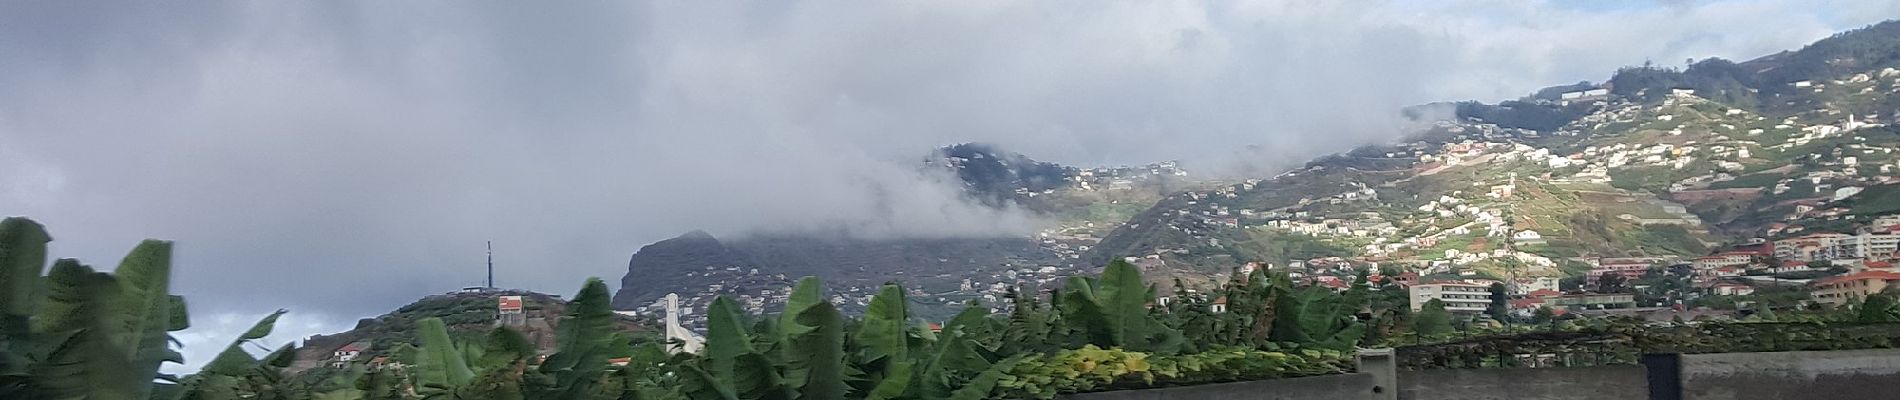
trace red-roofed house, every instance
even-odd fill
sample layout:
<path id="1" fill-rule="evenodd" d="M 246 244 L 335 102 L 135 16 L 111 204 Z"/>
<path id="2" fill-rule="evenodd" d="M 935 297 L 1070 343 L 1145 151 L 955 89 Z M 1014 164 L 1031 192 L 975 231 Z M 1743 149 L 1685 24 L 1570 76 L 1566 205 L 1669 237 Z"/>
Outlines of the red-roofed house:
<path id="1" fill-rule="evenodd" d="M 1407 271 L 1407 272 L 1402 273 L 1395 277 L 1394 281 L 1400 285 L 1408 287 L 1417 283 L 1419 276 L 1416 272 Z"/>
<path id="2" fill-rule="evenodd" d="M 1511 310 L 1533 310 L 1546 304 L 1546 299 L 1540 298 L 1521 298 L 1509 300 L 1509 306 Z"/>
<path id="3" fill-rule="evenodd" d="M 1815 301 L 1837 305 L 1844 304 L 1853 298 L 1863 298 L 1883 291 L 1890 287 L 1900 284 L 1900 273 L 1888 271 L 1876 271 L 1870 270 L 1855 273 L 1824 278 L 1817 280 L 1810 284 L 1813 288 L 1812 295 Z"/>
<path id="4" fill-rule="evenodd" d="M 354 361 L 364 352 L 370 350 L 371 346 L 371 342 L 367 340 L 359 340 L 340 347 L 333 352 L 332 359 L 332 367 L 339 367 L 345 366 Z"/>

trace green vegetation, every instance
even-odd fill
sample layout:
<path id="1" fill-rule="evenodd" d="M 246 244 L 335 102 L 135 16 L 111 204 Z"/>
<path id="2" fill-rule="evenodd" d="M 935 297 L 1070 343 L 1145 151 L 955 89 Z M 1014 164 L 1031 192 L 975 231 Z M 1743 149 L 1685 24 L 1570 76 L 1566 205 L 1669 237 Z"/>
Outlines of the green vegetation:
<path id="1" fill-rule="evenodd" d="M 1858 215 L 1872 215 L 1900 213 L 1900 185 L 1880 185 L 1866 188 L 1860 193 L 1843 201 L 1842 204 L 1850 208 L 1850 213 Z"/>
<path id="2" fill-rule="evenodd" d="M 1363 285 L 1345 294 L 1318 287 L 1295 287 L 1284 276 L 1255 275 L 1234 279 L 1207 296 L 1183 295 L 1167 307 L 1156 307 L 1155 291 L 1130 263 L 1111 263 L 1100 278 L 1074 277 L 1044 305 L 1032 296 L 1014 295 L 1015 311 L 1005 318 L 992 317 L 981 307 L 970 307 L 936 332 L 912 321 L 902 287 L 885 285 L 862 318 L 847 318 L 822 296 L 822 285 L 813 277 L 798 282 L 782 315 L 751 321 L 731 299 L 719 298 L 710 309 L 706 350 L 670 356 L 661 343 L 639 344 L 614 329 L 606 286 L 596 278 L 587 281 L 561 319 L 555 351 L 541 359 L 521 333 L 501 326 L 478 338 L 456 339 L 443 318 L 429 317 L 414 322 L 420 347 L 398 344 L 390 359 L 398 367 L 355 365 L 323 380 L 300 380 L 283 373 L 295 353 L 286 345 L 259 360 L 242 347 L 269 334 L 282 311 L 270 315 L 245 332 L 197 374 L 179 378 L 156 373 L 160 363 L 182 361 L 168 346 L 167 332 L 185 328 L 184 300 L 168 293 L 170 243 L 155 240 L 142 243 L 113 274 L 95 272 L 73 260 L 61 260 L 40 280 L 49 237 L 37 223 L 15 217 L 0 224 L 0 267 L 7 278 L 0 290 L 1 327 L 0 392 L 8 398 L 164 399 L 581 399 L 585 398 L 732 399 L 911 399 L 1050 398 L 1068 392 L 1339 373 L 1349 368 L 1347 354 L 1366 334 L 1366 327 L 1350 315 L 1373 300 Z M 1215 299 L 1223 300 L 1229 311 L 1216 312 Z"/>
<path id="3" fill-rule="evenodd" d="M 1253 240 L 1247 243 L 1257 245 L 1254 259 L 1281 261 L 1288 260 L 1303 260 L 1315 258 L 1349 256 L 1357 254 L 1357 249 L 1333 241 L 1303 234 L 1265 229 L 1254 229 L 1249 231 Z"/>
<path id="4" fill-rule="evenodd" d="M 1673 255 L 1691 255 L 1706 254 L 1709 249 L 1682 225 L 1640 225 L 1638 230 L 1623 231 L 1624 243 L 1643 250 L 1644 254 Z"/>
<path id="5" fill-rule="evenodd" d="M 1781 174 L 1765 173 L 1758 173 L 1739 176 L 1732 180 L 1714 183 L 1709 186 L 1710 189 L 1755 188 L 1771 188 L 1786 176 Z"/>
<path id="6" fill-rule="evenodd" d="M 1451 318 L 1442 300 L 1432 299 L 1424 304 L 1414 323 L 1414 332 L 1422 336 L 1441 335 L 1452 332 Z"/>

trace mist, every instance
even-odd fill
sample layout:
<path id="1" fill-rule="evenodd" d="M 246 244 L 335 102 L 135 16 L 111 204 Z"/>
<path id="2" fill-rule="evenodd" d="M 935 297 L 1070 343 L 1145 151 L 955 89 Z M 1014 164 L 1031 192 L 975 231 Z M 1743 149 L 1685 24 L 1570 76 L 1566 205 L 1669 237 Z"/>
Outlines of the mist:
<path id="1" fill-rule="evenodd" d="M 567 9 L 517 3 L 117 3 L 35 2 L 0 5 L 0 215 L 30 215 L 53 230 L 55 254 L 109 267 L 141 238 L 178 241 L 176 288 L 207 323 L 188 337 L 219 343 L 230 336 L 211 334 L 280 307 L 292 309 L 285 337 L 338 330 L 427 294 L 481 283 L 484 241 L 494 241 L 499 285 L 570 295 L 588 275 L 616 279 L 639 246 L 698 228 L 723 236 L 759 232 L 839 231 L 865 237 L 1021 235 L 1040 226 L 1034 214 L 976 206 L 948 179 L 918 172 L 915 162 L 939 145 L 983 141 L 1045 161 L 1087 166 L 1179 160 L 1200 174 L 1259 177 L 1323 154 L 1394 139 L 1406 131 L 1399 108 L 1434 101 L 1512 99 L 1544 86 L 1605 79 L 1618 66 L 1716 56 L 1740 60 L 1766 55 L 1900 13 L 1900 5 L 1883 1 L 1811 2 L 1786 0 L 1641 4 L 1579 8 L 1544 2 L 1470 1 L 1444 3 L 1310 2 L 762 3 L 591 3 Z"/>

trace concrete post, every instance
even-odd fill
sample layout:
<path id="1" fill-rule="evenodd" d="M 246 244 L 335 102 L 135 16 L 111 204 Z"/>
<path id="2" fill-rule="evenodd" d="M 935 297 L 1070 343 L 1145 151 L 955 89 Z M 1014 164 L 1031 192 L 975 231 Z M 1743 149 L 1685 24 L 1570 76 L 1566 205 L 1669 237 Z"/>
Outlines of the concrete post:
<path id="1" fill-rule="evenodd" d="M 1371 398 L 1385 400 L 1397 400 L 1399 390 L 1397 369 L 1393 348 L 1378 348 L 1376 349 L 1359 349 L 1356 358 L 1356 368 L 1358 372 L 1368 374 L 1373 376 L 1375 384 L 1372 389 L 1373 393 Z"/>
<path id="2" fill-rule="evenodd" d="M 1650 400 L 1679 400 L 1683 398 L 1681 355 L 1673 353 L 1647 353 L 1642 355 L 1641 364 L 1645 366 L 1648 391 Z"/>

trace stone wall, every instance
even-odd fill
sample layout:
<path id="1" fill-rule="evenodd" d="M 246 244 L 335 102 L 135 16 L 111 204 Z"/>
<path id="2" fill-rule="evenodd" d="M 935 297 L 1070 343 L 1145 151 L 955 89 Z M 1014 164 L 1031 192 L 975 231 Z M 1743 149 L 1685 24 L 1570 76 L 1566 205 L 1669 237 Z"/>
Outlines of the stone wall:
<path id="1" fill-rule="evenodd" d="M 1068 395 L 1058 398 L 1072 400 L 1179 400 L 1202 399 L 1240 400 L 1299 400 L 1308 399 L 1373 400 L 1381 398 L 1375 391 L 1375 378 L 1372 374 L 1354 373 L 1348 374 L 1187 386 L 1157 389 L 1111 391 Z M 1388 390 L 1379 387 L 1379 391 Z"/>
<path id="2" fill-rule="evenodd" d="M 1865 350 L 1684 355 L 1680 357 L 1682 400 L 1734 400 L 1811 398 L 1816 399 L 1862 399 L 1895 398 L 1900 387 L 1900 349 Z"/>
<path id="3" fill-rule="evenodd" d="M 1438 399 L 1489 400 L 1518 399 L 1531 400 L 1644 399 L 1648 397 L 1648 385 L 1645 368 L 1640 365 L 1607 366 L 1563 368 L 1512 368 L 1400 371 L 1398 398 L 1402 400 L 1434 400 Z"/>

